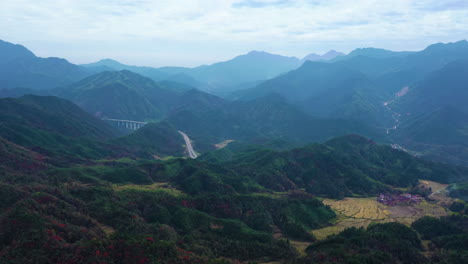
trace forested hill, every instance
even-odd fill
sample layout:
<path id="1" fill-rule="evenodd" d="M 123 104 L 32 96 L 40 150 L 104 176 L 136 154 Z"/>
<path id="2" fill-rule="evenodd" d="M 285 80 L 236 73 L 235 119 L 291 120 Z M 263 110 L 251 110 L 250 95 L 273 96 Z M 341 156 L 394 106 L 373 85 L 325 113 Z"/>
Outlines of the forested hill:
<path id="1" fill-rule="evenodd" d="M 274 190 L 279 191 L 303 189 L 315 195 L 342 198 L 346 196 L 371 196 L 386 190 L 389 186 L 398 187 L 408 187 L 416 184 L 418 179 L 427 179 L 442 182 L 455 182 L 468 178 L 468 171 L 462 167 L 455 167 L 427 161 L 416 158 L 403 151 L 394 149 L 389 146 L 379 145 L 372 141 L 357 135 L 351 135 L 333 139 L 323 144 L 316 144 L 301 148 L 280 152 L 263 149 L 248 149 L 244 152 L 239 152 L 229 155 L 223 154 L 229 151 L 229 147 L 201 156 L 200 159 L 215 163 L 220 162 L 226 166 L 230 166 L 243 175 L 248 175 L 260 184 Z M 228 157 L 227 161 L 221 158 Z"/>
<path id="2" fill-rule="evenodd" d="M 135 260 L 145 263 L 209 262 L 220 263 L 243 261 L 306 261 L 318 252 L 335 257 L 310 231 L 331 225 L 337 214 L 316 197 L 342 198 L 348 196 L 373 196 L 396 187 L 412 187 L 420 178 L 447 182 L 466 179 L 466 169 L 421 160 L 403 152 L 356 135 L 335 138 L 323 144 L 315 144 L 291 150 L 271 150 L 265 147 L 250 147 L 235 149 L 236 144 L 195 159 L 172 158 L 164 161 L 147 155 L 145 159 L 134 159 L 142 151 L 164 153 L 173 148 L 181 152 L 181 138 L 176 139 L 177 131 L 170 123 L 151 124 L 134 133 L 122 138 L 113 138 L 114 132 L 104 123 L 65 100 L 53 97 L 24 96 L 20 99 L 1 99 L 3 131 L 15 132 L 3 134 L 0 143 L 1 166 L 0 181 L 0 261 L 7 263 L 27 263 L 32 259 L 41 263 L 81 263 L 89 261 L 103 261 L 107 263 L 131 263 Z M 358 242 L 362 248 L 385 253 L 396 259 L 402 259 L 388 243 L 399 236 L 401 230 L 411 233 L 398 224 L 356 231 L 358 236 L 373 239 L 383 233 L 389 236 L 378 250 L 367 244 Z M 301 257 L 290 241 L 302 241 L 313 246 Z M 410 240 L 407 250 L 422 258 L 418 240 L 411 237 L 403 237 Z M 227 159 L 219 159 L 223 152 L 234 151 Z M 352 239 L 355 234 L 349 231 L 340 235 Z M 153 141 L 150 136 L 157 134 L 160 141 Z M 121 159 L 111 156 L 120 150 Z"/>

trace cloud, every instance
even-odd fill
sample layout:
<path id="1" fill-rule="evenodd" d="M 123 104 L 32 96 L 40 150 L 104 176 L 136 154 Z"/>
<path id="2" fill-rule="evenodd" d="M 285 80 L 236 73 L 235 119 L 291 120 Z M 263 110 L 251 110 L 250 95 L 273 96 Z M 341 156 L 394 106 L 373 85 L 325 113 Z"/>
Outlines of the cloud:
<path id="1" fill-rule="evenodd" d="M 0 5 L 0 38 L 9 41 L 24 44 L 41 56 L 59 56 L 67 58 L 74 62 L 82 63 L 106 57 L 114 58 L 131 64 L 164 65 L 186 65 L 191 66 L 223 60 L 254 49 L 301 57 L 310 52 L 322 53 L 334 48 L 346 52 L 358 47 L 369 46 L 392 49 L 421 49 L 434 42 L 446 42 L 466 38 L 468 25 L 468 14 L 465 1 L 407 0 L 382 1 L 376 0 L 333 0 L 323 1 L 313 0 L 104 0 L 1 0 Z"/>
<path id="2" fill-rule="evenodd" d="M 286 0 L 265 0 L 261 1 L 255 0 L 243 0 L 245 1 L 237 2 L 232 4 L 232 7 L 237 8 L 241 8 L 245 7 L 250 8 L 259 8 L 271 6 L 277 6 L 275 7 L 281 6 L 285 6 L 292 3 L 292 1 Z"/>
<path id="3" fill-rule="evenodd" d="M 468 9 L 468 2 L 465 0 L 446 0 L 442 1 L 426 0 L 423 0 L 415 2 L 415 7 L 420 9 L 424 11 L 438 11 L 457 10 L 464 10 Z"/>

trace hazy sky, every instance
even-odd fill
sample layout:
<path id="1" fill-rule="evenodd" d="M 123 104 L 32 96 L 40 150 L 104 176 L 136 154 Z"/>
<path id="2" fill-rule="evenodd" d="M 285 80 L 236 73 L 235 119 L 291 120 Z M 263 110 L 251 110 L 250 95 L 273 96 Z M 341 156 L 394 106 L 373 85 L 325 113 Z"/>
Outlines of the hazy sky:
<path id="1" fill-rule="evenodd" d="M 397 50 L 419 50 L 432 43 L 455 41 L 468 38 L 468 0 L 250 0 L 0 0 L 0 39 L 24 45 L 41 57 L 63 57 L 74 63 L 88 63 L 104 58 L 112 58 L 128 64 L 155 66 L 173 65 L 182 66 L 194 66 L 228 59 L 251 50 L 261 50 L 273 53 L 303 58 L 307 53 L 323 53 L 331 49 L 348 52 L 355 48 L 368 46 Z"/>

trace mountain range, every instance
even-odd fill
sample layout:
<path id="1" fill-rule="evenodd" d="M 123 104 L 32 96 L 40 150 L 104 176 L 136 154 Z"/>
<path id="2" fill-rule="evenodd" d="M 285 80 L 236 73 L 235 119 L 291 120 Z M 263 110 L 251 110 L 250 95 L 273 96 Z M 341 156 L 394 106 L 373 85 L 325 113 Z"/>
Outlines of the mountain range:
<path id="1" fill-rule="evenodd" d="M 167 122 L 177 130 L 185 130 L 194 140 L 194 144 L 202 151 L 213 149 L 214 145 L 225 140 L 247 140 L 252 142 L 279 139 L 289 141 L 292 145 L 324 140 L 349 133 L 359 133 L 381 142 L 396 144 L 413 153 L 433 159 L 461 164 L 468 151 L 465 146 L 466 135 L 465 131 L 466 99 L 465 87 L 468 65 L 468 43 L 464 41 L 444 44 L 438 43 L 417 52 L 400 52 L 371 48 L 356 49 L 346 56 L 332 51 L 324 55 L 329 60 L 312 61 L 314 56 L 302 60 L 295 58 L 254 51 L 228 61 L 193 68 L 173 67 L 152 68 L 125 65 L 108 59 L 96 63 L 78 66 L 67 63 L 57 73 L 52 66 L 41 67 L 50 70 L 49 76 L 55 76 L 54 83 L 45 88 L 35 74 L 19 78 L 38 85 L 16 85 L 24 88 L 16 88 L 10 84 L 19 80 L 15 75 L 3 74 L 12 80 L 2 81 L 2 96 L 20 96 L 26 93 L 58 96 L 72 101 L 96 117 L 142 121 Z M 2 42 L 1 54 L 15 72 L 24 72 L 26 68 L 16 69 L 16 63 L 28 63 L 28 75 L 36 62 L 51 63 L 57 60 L 39 58 L 22 46 Z M 443 137 L 447 133 L 453 135 L 454 140 L 429 140 Z"/>
<path id="2" fill-rule="evenodd" d="M 409 128 L 420 123 L 413 120 L 423 114 L 429 115 L 440 108 L 449 107 L 464 114 L 468 113 L 463 102 L 467 100 L 466 89 L 466 64 L 468 53 L 468 42 L 461 41 L 453 43 L 432 45 L 419 52 L 397 52 L 375 49 L 359 49 L 329 62 L 307 62 L 297 69 L 272 79 L 263 82 L 253 88 L 241 90 L 232 93 L 229 98 L 236 100 L 249 100 L 271 94 L 279 94 L 286 98 L 287 102 L 294 105 L 310 115 L 325 118 L 342 118 L 361 121 L 376 128 L 384 129 L 390 136 L 383 139 L 383 141 L 396 143 L 418 151 L 421 155 L 441 158 L 444 155 L 444 161 L 463 163 L 458 155 L 466 152 L 465 147 L 444 144 L 440 145 L 420 142 L 418 137 L 406 133 L 406 129 L 423 131 L 423 128 Z M 429 126 L 428 122 L 435 122 L 429 127 L 453 127 L 447 121 L 447 125 L 439 118 L 426 118 L 424 124 Z M 460 141 L 467 142 L 463 135 L 464 128 L 460 125 L 454 132 Z"/>
<path id="3" fill-rule="evenodd" d="M 30 51 L 23 46 L 16 44 L 16 45 L 0 40 L 0 89 L 18 88 L 17 87 L 33 89 L 35 90 L 48 89 L 67 84 L 81 79 L 90 74 L 83 68 L 70 63 L 64 59 L 58 58 L 40 58 L 36 56 Z"/>
<path id="4" fill-rule="evenodd" d="M 311 263 L 465 263 L 468 255 L 468 204 L 466 199 L 468 144 L 467 71 L 468 42 L 461 41 L 456 43 L 436 44 L 418 52 L 397 52 L 375 49 L 361 49 L 327 60 L 311 61 L 259 52 L 252 52 L 225 62 L 190 69 L 177 67 L 150 68 L 124 65 L 108 60 L 93 65 L 77 66 L 61 60 L 38 58 L 22 46 L 0 42 L 1 69 L 0 112 L 0 263 Z M 108 118 L 123 122 L 140 121 L 146 124 L 137 130 L 123 128 Z"/>
<path id="5" fill-rule="evenodd" d="M 121 64 L 113 60 L 107 59 L 94 63 L 82 65 L 87 68 L 98 70 L 98 69 L 129 70 L 150 78 L 156 81 L 169 80 L 178 82 L 196 87 L 200 89 L 214 93 L 222 93 L 234 89 L 238 86 L 256 82 L 274 77 L 280 74 L 296 68 L 300 65 L 302 61 L 293 57 L 288 57 L 257 51 L 252 51 L 247 54 L 238 56 L 230 60 L 209 65 L 205 65 L 193 68 L 175 67 L 167 67 L 155 68 L 130 66 Z"/>

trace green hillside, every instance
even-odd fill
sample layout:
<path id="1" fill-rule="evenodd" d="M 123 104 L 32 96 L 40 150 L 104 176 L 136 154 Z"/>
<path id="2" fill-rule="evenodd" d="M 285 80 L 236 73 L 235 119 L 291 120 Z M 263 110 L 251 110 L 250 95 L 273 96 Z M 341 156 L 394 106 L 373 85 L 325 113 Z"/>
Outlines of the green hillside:
<path id="1" fill-rule="evenodd" d="M 77 106 L 70 102 L 56 97 L 43 97 L 30 95 L 14 99 L 10 98 L 0 99 L 0 136 L 5 139 L 21 146 L 26 147 L 47 156 L 52 156 L 56 158 L 70 161 L 76 158 L 84 158 L 88 159 L 102 157 L 109 153 L 98 141 L 102 142 L 118 135 L 113 128 L 102 121 L 88 114 Z"/>
<path id="2" fill-rule="evenodd" d="M 102 121 L 86 113 L 77 106 L 70 102 L 56 97 L 48 96 L 40 96 L 28 95 L 16 99 L 10 98 L 0 99 L 0 108 L 2 119 L 2 125 L 21 125 L 30 128 L 34 128 L 63 135 L 63 136 L 92 139 L 107 139 L 116 136 L 114 130 Z"/>
<path id="3" fill-rule="evenodd" d="M 129 71 L 124 70 L 119 72 L 103 72 L 89 77 L 67 87 L 54 90 L 57 95 L 71 100 L 92 114 L 103 117 L 118 119 L 136 120 L 140 121 L 149 120 L 157 120 L 162 119 L 171 106 L 176 101 L 177 94 L 169 89 L 163 88 L 158 85 L 152 80 Z"/>
<path id="4" fill-rule="evenodd" d="M 142 128 L 129 135 L 111 141 L 110 144 L 118 146 L 123 149 L 128 153 L 131 153 L 139 157 L 144 157 L 148 159 L 155 159 L 154 155 L 163 157 L 166 156 L 173 156 L 180 157 L 184 156 L 185 147 L 184 146 L 185 143 L 182 136 L 178 132 L 171 124 L 164 122 L 158 123 L 149 123 Z"/>
<path id="5" fill-rule="evenodd" d="M 466 178 L 466 170 L 461 168 L 458 169 L 417 159 L 402 151 L 393 149 L 389 146 L 378 145 L 371 141 L 359 136 L 353 135 L 334 139 L 322 144 L 311 145 L 307 147 L 294 149 L 290 151 L 279 152 L 262 149 L 258 150 L 250 150 L 236 153 L 224 162 L 225 166 L 231 166 L 243 175 L 247 175 L 266 188 L 283 191 L 303 189 L 313 194 L 335 198 L 342 198 L 346 196 L 371 196 L 387 190 L 389 186 L 408 187 L 414 185 L 420 178 L 443 182 L 454 182 Z M 223 149 L 201 157 L 201 158 L 210 161 L 216 161 L 218 151 L 223 152 Z"/>

